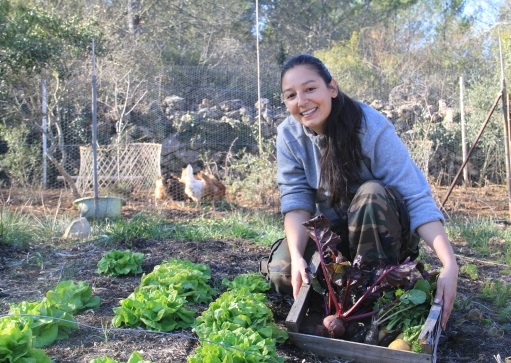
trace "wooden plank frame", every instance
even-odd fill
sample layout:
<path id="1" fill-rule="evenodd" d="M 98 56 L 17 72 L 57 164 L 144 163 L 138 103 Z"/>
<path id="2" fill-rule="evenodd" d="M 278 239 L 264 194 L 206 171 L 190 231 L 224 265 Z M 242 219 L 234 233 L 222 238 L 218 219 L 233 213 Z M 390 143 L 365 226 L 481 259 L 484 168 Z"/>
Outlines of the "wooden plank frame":
<path id="1" fill-rule="evenodd" d="M 303 320 L 307 313 L 311 294 L 314 291 L 310 285 L 303 285 L 300 290 L 298 295 L 288 314 L 285 323 L 291 340 L 297 347 L 323 357 L 349 359 L 355 362 L 366 363 L 436 363 L 437 357 L 437 346 L 441 331 L 440 323 L 441 309 L 441 305 L 434 305 L 431 309 L 428 318 L 429 322 L 433 321 L 426 332 L 426 325 L 420 335 L 422 338 L 422 346 L 424 353 L 419 353 L 390 349 L 385 347 L 377 346 L 306 334 L 300 332 L 300 327 Z"/>

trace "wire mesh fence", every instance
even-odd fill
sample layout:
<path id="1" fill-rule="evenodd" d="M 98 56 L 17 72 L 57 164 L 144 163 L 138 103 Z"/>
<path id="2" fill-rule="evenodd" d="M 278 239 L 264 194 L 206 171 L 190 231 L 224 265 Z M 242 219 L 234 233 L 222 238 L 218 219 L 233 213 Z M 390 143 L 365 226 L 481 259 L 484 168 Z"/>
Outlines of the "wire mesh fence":
<path id="1" fill-rule="evenodd" d="M 278 210 L 275 176 L 274 142 L 277 126 L 287 114 L 280 100 L 279 71 L 276 67 L 263 67 L 260 73 L 261 98 L 258 102 L 257 69 L 244 67 L 181 67 L 168 69 L 155 75 L 134 75 L 128 70 L 115 77 L 98 67 L 97 114 L 97 141 L 101 154 L 100 193 L 124 193 L 123 197 L 143 194 L 148 203 L 153 202 L 156 179 L 162 175 L 169 199 L 184 200 L 183 183 L 179 181 L 183 168 L 190 164 L 195 172 L 202 170 L 214 175 L 226 185 L 233 198 L 242 198 L 247 203 L 261 203 Z M 82 75 L 62 80 L 33 78 L 34 95 L 16 106 L 13 111 L 23 115 L 24 123 L 14 128 L 2 128 L 2 179 L 4 188 L 41 186 L 48 189 L 68 189 L 72 182 L 82 196 L 92 194 L 92 165 L 90 151 L 92 140 L 92 113 L 90 71 L 84 70 Z M 437 199 L 441 200 L 446 187 L 452 182 L 463 161 L 460 137 L 461 130 L 459 104 L 448 105 L 439 101 L 437 105 L 429 105 L 426 98 L 417 96 L 417 91 L 409 94 L 401 86 L 395 88 L 387 101 L 365 100 L 391 120 L 417 163 L 433 184 Z M 476 148 L 468 164 L 469 180 L 460 179 L 457 183 L 477 187 L 492 185 L 503 186 L 506 182 L 501 114 L 491 115 L 482 143 Z M 472 138 L 483 121 L 481 113 L 469 116 L 469 134 Z M 496 211 L 503 209 L 501 199 L 498 206 L 492 205 L 495 201 L 484 202 Z M 468 100 L 466 109 L 475 108 L 476 101 Z M 132 150 L 120 159 L 120 150 Z M 154 144 L 159 151 L 147 152 Z M 43 150 L 43 138 L 48 146 Z"/>

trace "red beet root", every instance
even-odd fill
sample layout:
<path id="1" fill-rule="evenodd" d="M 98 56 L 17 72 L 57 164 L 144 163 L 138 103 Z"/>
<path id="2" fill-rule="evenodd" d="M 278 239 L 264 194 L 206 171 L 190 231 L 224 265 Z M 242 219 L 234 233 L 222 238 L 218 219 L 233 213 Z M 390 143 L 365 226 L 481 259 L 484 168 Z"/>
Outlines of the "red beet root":
<path id="1" fill-rule="evenodd" d="M 340 318 L 335 315 L 329 315 L 324 318 L 323 323 L 323 324 L 328 331 L 330 336 L 334 338 L 339 338 L 343 336 L 345 332 L 345 326 L 343 322 Z"/>

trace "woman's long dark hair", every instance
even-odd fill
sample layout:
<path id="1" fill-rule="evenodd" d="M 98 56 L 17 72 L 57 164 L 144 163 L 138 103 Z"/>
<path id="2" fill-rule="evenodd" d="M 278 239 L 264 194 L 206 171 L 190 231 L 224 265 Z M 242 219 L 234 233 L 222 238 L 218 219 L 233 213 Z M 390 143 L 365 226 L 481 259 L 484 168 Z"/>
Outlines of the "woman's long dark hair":
<path id="1" fill-rule="evenodd" d="M 332 108 L 325 125 L 324 134 L 326 138 L 326 145 L 321 157 L 320 186 L 329 191 L 331 207 L 351 201 L 352 196 L 348 186 L 359 181 L 359 164 L 363 157 L 358 133 L 360 129 L 363 115 L 359 104 L 338 89 L 338 96 L 332 99 Z M 287 61 L 281 72 L 281 86 L 283 77 L 287 71 L 297 66 L 303 65 L 316 72 L 325 82 L 328 87 L 333 79 L 327 68 L 319 59 L 309 55 L 298 55 Z"/>

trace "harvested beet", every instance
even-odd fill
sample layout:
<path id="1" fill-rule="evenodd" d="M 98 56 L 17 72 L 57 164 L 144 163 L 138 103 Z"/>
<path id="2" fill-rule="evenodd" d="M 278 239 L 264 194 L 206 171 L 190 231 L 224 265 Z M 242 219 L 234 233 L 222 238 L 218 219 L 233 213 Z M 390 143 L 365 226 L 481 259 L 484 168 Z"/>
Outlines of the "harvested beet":
<path id="1" fill-rule="evenodd" d="M 323 323 L 323 324 L 328 331 L 330 336 L 334 338 L 339 338 L 343 336 L 345 332 L 345 326 L 341 319 L 335 315 L 329 315 L 324 318 Z"/>
<path id="2" fill-rule="evenodd" d="M 374 345 L 378 345 L 379 331 L 378 326 L 373 324 L 371 324 L 368 328 L 365 336 L 364 343 L 367 344 Z"/>

